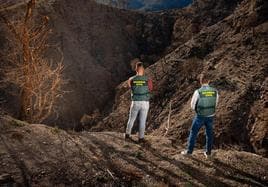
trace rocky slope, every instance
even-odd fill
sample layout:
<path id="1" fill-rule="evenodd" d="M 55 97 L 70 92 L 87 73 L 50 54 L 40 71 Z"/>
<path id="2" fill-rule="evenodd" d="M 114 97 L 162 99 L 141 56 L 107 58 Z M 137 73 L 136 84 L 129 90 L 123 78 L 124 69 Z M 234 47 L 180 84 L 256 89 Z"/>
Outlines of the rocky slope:
<path id="1" fill-rule="evenodd" d="M 251 153 L 234 151 L 216 150 L 212 160 L 206 160 L 202 154 L 202 150 L 198 150 L 191 158 L 183 157 L 178 153 L 183 149 L 164 137 L 148 136 L 148 142 L 144 145 L 140 145 L 133 142 L 124 142 L 123 138 L 123 134 L 108 132 L 98 132 L 94 133 L 88 132 L 74 133 L 42 125 L 35 124 L 31 125 L 6 116 L 0 118 L 0 186 L 101 186 L 107 185 L 112 186 L 151 186 L 251 186 L 258 186 L 263 187 L 268 185 L 268 159 Z"/>
<path id="2" fill-rule="evenodd" d="M 176 47 L 174 48 L 178 47 L 186 42 L 201 31 L 202 29 L 215 24 L 222 20 L 231 14 L 232 14 L 241 0 L 236 0 L 232 1 L 228 0 L 220 0 L 216 1 L 212 0 L 198 0 L 193 2 L 190 6 L 180 10 L 176 10 L 172 11 L 176 18 L 177 18 L 175 22 L 172 36 L 173 38 L 171 47 Z"/>
<path id="3" fill-rule="evenodd" d="M 105 110 L 112 103 L 114 95 L 114 89 L 119 83 L 127 78 L 131 71 L 130 64 L 130 60 L 137 57 L 141 57 L 149 64 L 156 61 L 162 53 L 166 46 L 170 45 L 172 29 L 174 22 L 172 16 L 165 13 L 159 14 L 155 13 L 145 14 L 121 10 L 114 8 L 98 4 L 93 1 L 52 0 L 48 1 L 38 1 L 37 8 L 34 13 L 37 17 L 43 15 L 49 16 L 50 20 L 50 26 L 53 32 L 50 39 L 50 45 L 58 47 L 62 50 L 64 58 L 64 77 L 68 82 L 65 86 L 66 93 L 63 101 L 59 104 L 60 108 L 59 119 L 50 122 L 57 124 L 64 128 L 72 128 L 77 125 L 84 114 L 89 114 L 96 110 Z M 0 108 L 11 113 L 15 116 L 19 113 L 19 104 L 14 105 L 14 101 L 19 102 L 17 98 L 2 89 L 0 98 L 2 102 Z M 4 12 L 11 18 L 18 19 L 14 16 L 20 16 L 25 7 L 21 5 L 21 1 L 12 1 L 13 4 L 9 4 L 12 8 L 8 12 Z M 0 21 L 0 48 L 3 53 L 8 47 L 6 29 L 4 24 Z M 51 50 L 47 57 L 55 60 L 59 55 Z M 1 67 L 3 64 L 4 58 L 1 54 Z M 16 2 L 21 6 L 16 6 Z"/>
<path id="4" fill-rule="evenodd" d="M 53 34 L 51 37 L 51 45 L 58 47 L 62 50 L 64 57 L 65 70 L 64 75 L 68 83 L 65 87 L 66 93 L 63 100 L 59 105 L 61 111 L 57 120 L 47 122 L 59 125 L 64 128 L 72 128 L 76 127 L 80 124 L 80 120 L 84 114 L 97 114 L 98 118 L 101 117 L 99 113 L 93 111 L 101 111 L 102 115 L 110 111 L 113 102 L 115 93 L 114 89 L 121 81 L 126 79 L 130 75 L 131 71 L 129 60 L 139 56 L 148 66 L 153 63 L 166 54 L 171 52 L 179 46 L 183 44 L 203 29 L 216 23 L 233 12 L 238 1 L 231 1 L 223 0 L 217 1 L 209 0 L 203 0 L 195 1 L 191 6 L 184 9 L 158 13 L 140 13 L 120 10 L 102 5 L 98 5 L 93 1 L 82 3 L 70 1 L 59 1 L 51 0 L 49 1 L 39 1 L 37 15 L 49 15 L 50 19 L 50 25 L 53 30 Z M 11 94 L 5 89 L 0 89 L 1 94 L 0 101 L 0 109 L 14 116 L 19 116 L 20 105 L 15 103 L 20 103 L 15 93 Z M 22 12 L 24 7 L 17 7 L 16 4 L 22 5 L 20 0 L 8 3 L 8 7 L 12 7 L 13 11 L 9 10 L 13 16 Z M 2 22 L 0 36 L 1 44 L 0 48 L 4 51 L 7 47 L 6 40 L 6 31 Z M 53 53 L 49 53 L 48 58 L 57 59 L 58 54 Z M 1 64 L 5 60 L 1 59 Z"/>
<path id="5" fill-rule="evenodd" d="M 268 126 L 267 97 L 268 65 L 267 61 L 268 55 L 267 35 L 268 31 L 268 6 L 267 1 L 261 0 L 245 0 L 239 3 L 232 14 L 214 24 L 203 27 L 201 31 L 184 43 L 180 45 L 164 58 L 147 68 L 147 72 L 154 80 L 156 87 L 151 104 L 151 109 L 148 122 L 148 132 L 157 135 L 162 135 L 166 132 L 165 127 L 166 127 L 170 104 L 171 102 L 171 124 L 167 133 L 167 136 L 177 143 L 185 143 L 191 123 L 193 113 L 190 109 L 189 104 L 193 91 L 199 87 L 197 78 L 200 73 L 207 70 L 212 76 L 213 81 L 212 84 L 219 90 L 220 98 L 215 124 L 215 147 L 233 148 L 256 152 L 267 156 L 268 144 Z M 94 130 L 109 129 L 113 129 L 123 132 L 127 121 L 130 95 L 125 83 L 122 83 L 118 88 L 116 99 L 113 112 L 98 125 Z M 198 142 L 204 144 L 204 137 L 200 136 Z"/>

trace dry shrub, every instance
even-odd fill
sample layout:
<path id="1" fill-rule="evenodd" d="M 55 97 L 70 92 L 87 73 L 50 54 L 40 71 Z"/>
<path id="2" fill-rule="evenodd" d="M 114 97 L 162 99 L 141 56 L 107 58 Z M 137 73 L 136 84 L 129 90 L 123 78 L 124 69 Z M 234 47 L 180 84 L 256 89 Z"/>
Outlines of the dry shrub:
<path id="1" fill-rule="evenodd" d="M 48 49 L 52 47 L 48 45 L 48 36 L 52 33 L 48 25 L 49 18 L 47 16 L 39 17 L 34 15 L 35 0 L 32 0 L 28 2 L 25 15 L 19 18 L 17 17 L 13 19 L 7 19 L 6 14 L 1 13 L 1 18 L 5 23 L 9 31 L 8 42 L 9 48 L 6 54 L 6 58 L 8 62 L 4 67 L 3 72 L 5 76 L 1 83 L 8 85 L 12 84 L 17 86 L 20 90 L 21 109 L 20 114 L 21 119 L 34 123 L 40 123 L 52 116 L 56 117 L 58 112 L 56 107 L 56 103 L 63 94 L 62 86 L 64 82 L 62 77 L 63 65 L 63 55 L 60 49 L 57 48 L 61 54 L 61 59 L 56 62 L 52 60 L 48 60 L 45 56 Z"/>

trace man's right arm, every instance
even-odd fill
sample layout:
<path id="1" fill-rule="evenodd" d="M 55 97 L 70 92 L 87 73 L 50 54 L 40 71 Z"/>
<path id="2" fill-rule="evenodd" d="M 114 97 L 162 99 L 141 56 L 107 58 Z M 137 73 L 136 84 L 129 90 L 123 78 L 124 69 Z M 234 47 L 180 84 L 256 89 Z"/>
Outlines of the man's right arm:
<path id="1" fill-rule="evenodd" d="M 129 88 L 133 87 L 132 86 L 132 83 L 134 76 L 133 76 L 129 78 L 127 82 Z"/>
<path id="2" fill-rule="evenodd" d="M 191 101 L 191 107 L 194 111 L 196 109 L 196 105 L 198 100 L 199 95 L 198 90 L 196 90 L 193 95 Z"/>
<path id="3" fill-rule="evenodd" d="M 131 88 L 131 84 L 132 80 L 130 77 L 127 82 L 129 88 Z"/>

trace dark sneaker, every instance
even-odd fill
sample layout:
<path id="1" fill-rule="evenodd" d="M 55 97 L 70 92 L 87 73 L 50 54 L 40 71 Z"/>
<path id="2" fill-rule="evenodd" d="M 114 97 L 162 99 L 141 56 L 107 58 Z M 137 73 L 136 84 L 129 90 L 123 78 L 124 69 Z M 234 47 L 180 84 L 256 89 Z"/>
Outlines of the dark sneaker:
<path id="1" fill-rule="evenodd" d="M 139 138 L 138 141 L 139 144 L 143 144 L 147 142 L 146 141 L 144 138 Z"/>
<path id="2" fill-rule="evenodd" d="M 186 156 L 191 156 L 193 155 L 186 150 L 185 150 L 181 152 L 181 155 Z"/>

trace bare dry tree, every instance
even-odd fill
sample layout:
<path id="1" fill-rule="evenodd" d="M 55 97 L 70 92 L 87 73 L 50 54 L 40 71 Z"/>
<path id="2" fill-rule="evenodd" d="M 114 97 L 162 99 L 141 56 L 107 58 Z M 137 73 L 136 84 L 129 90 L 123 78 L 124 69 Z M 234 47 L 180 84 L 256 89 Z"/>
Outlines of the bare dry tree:
<path id="1" fill-rule="evenodd" d="M 24 17 L 18 18 L 11 20 L 7 18 L 7 16 L 0 13 L 0 18 L 3 20 L 7 27 L 9 32 L 8 42 L 10 46 L 7 57 L 8 64 L 4 68 L 4 80 L 0 82 L 3 84 L 15 84 L 20 90 L 20 95 L 21 105 L 20 118 L 32 123 L 41 123 L 49 117 L 57 114 L 58 112 L 55 105 L 58 100 L 63 94 L 62 86 L 64 82 L 62 77 L 63 65 L 63 55 L 60 49 L 58 49 L 61 53 L 61 59 L 56 62 L 45 58 L 45 54 L 50 47 L 48 43 L 48 37 L 52 32 L 48 25 L 49 18 L 47 16 L 39 17 L 34 17 L 33 12 L 36 2 L 35 0 L 30 0 L 27 4 L 26 12 Z"/>

